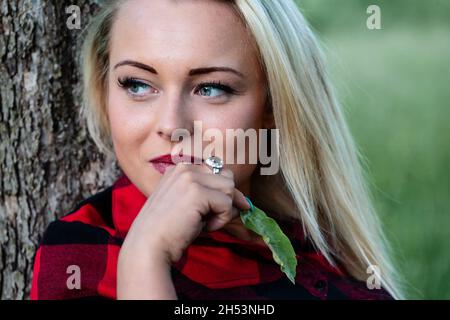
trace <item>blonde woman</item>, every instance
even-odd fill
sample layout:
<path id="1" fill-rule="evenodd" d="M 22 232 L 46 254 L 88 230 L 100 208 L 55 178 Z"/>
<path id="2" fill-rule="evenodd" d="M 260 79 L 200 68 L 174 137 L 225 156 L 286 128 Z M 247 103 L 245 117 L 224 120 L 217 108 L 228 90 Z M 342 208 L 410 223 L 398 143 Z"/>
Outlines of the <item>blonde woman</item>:
<path id="1" fill-rule="evenodd" d="M 123 174 L 112 186 L 87 199 L 74 210 L 48 226 L 36 254 L 31 299 L 93 298 L 139 299 L 397 299 L 402 297 L 377 217 L 368 198 L 353 142 L 327 76 L 321 51 L 307 23 L 292 0 L 169 0 L 117 0 L 107 2 L 88 28 L 82 55 L 85 102 L 84 113 L 91 136 L 102 152 L 115 155 Z M 273 174 L 261 175 L 261 162 L 241 164 L 227 161 L 230 149 L 224 149 L 219 160 L 224 160 L 223 167 L 212 172 L 204 157 L 184 152 L 179 163 L 173 160 L 174 148 L 192 145 L 195 121 L 200 121 L 204 130 L 211 129 L 224 133 L 229 129 L 251 130 L 276 129 L 279 169 Z M 285 277 L 262 239 L 243 225 L 238 213 L 251 207 L 244 196 L 276 220 L 293 245 L 297 260 L 297 274 L 294 285 Z M 176 130 L 182 130 L 186 135 L 173 140 Z M 236 152 L 251 152 L 248 145 Z"/>

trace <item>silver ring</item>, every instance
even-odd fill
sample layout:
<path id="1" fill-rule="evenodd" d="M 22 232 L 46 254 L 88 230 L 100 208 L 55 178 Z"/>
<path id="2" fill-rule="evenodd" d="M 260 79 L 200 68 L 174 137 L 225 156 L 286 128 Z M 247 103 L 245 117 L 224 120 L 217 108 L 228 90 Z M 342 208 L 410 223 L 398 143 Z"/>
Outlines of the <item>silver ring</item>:
<path id="1" fill-rule="evenodd" d="M 214 175 L 215 174 L 219 174 L 221 170 L 223 167 L 223 160 L 218 157 L 214 156 L 210 156 L 205 160 L 205 164 L 210 167 Z"/>

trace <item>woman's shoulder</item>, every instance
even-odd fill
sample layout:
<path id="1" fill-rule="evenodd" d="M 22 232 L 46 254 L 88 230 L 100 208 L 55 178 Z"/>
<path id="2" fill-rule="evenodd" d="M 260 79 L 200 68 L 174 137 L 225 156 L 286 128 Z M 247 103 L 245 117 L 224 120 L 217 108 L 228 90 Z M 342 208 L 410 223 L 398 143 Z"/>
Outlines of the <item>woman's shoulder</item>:
<path id="1" fill-rule="evenodd" d="M 324 256 L 316 252 L 310 252 L 301 257 L 298 270 L 299 278 L 299 282 L 310 289 L 317 297 L 324 299 L 339 300 L 343 299 L 358 300 L 390 300 L 394 298 L 383 288 L 372 283 L 370 274 L 367 275 L 367 281 L 359 280 L 348 274 L 342 266 L 333 266 L 326 260 Z"/>
<path id="2" fill-rule="evenodd" d="M 112 191 L 112 187 L 108 187 L 76 204 L 72 210 L 53 221 L 48 224 L 44 231 L 39 243 L 39 247 L 61 245 L 87 245 L 106 244 L 111 243 L 111 239 L 115 234 L 112 218 L 111 202 Z"/>
<path id="3" fill-rule="evenodd" d="M 102 190 L 78 203 L 75 206 L 71 211 L 65 214 L 56 221 L 71 222 L 78 222 L 87 224 L 93 226 L 107 228 L 113 228 L 112 211 L 112 193 L 113 187 L 111 186 Z"/>
<path id="4" fill-rule="evenodd" d="M 92 236 L 96 236 L 100 233 L 105 233 L 113 234 L 114 228 L 112 217 L 112 187 L 108 187 L 100 191 L 77 203 L 70 212 L 65 213 L 59 218 L 51 222 L 44 231 L 41 243 L 50 242 L 55 243 L 60 242 L 64 243 L 66 242 L 89 243 Z"/>
<path id="5" fill-rule="evenodd" d="M 73 210 L 50 223 L 44 231 L 34 257 L 33 276 L 31 294 L 31 299 L 61 299 L 99 297 L 97 288 L 102 279 L 112 252 L 120 247 L 120 241 L 114 235 L 114 230 L 111 217 L 111 188 L 106 188 L 77 204 Z M 71 289 L 71 283 L 78 273 L 80 277 L 80 289 L 75 287 Z"/>
<path id="6" fill-rule="evenodd" d="M 358 280 L 352 277 L 340 277 L 331 281 L 331 290 L 329 293 L 333 299 L 341 299 L 364 300 L 394 300 L 393 296 L 386 290 L 380 286 L 375 286 L 369 281 L 364 281 Z M 368 274 L 368 279 L 370 276 Z"/>

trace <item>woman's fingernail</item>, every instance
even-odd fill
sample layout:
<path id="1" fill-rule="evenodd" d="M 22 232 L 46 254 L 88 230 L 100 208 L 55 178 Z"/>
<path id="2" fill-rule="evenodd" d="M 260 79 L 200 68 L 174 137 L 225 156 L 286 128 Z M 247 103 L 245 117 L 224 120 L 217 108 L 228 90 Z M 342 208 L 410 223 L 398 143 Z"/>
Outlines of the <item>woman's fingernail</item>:
<path id="1" fill-rule="evenodd" d="M 248 197 L 244 196 L 244 197 L 248 203 L 250 207 L 249 210 L 253 211 L 254 206 L 253 205 L 251 201 Z"/>

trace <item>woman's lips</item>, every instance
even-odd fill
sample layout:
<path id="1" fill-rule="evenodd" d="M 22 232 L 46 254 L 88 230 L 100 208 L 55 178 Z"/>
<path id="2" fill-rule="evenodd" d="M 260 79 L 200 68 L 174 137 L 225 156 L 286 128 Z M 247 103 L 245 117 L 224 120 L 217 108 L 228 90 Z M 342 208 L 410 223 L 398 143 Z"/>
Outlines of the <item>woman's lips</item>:
<path id="1" fill-rule="evenodd" d="M 151 162 L 154 168 L 162 174 L 164 174 L 167 168 L 174 165 L 173 163 L 159 162 Z"/>
<path id="2" fill-rule="evenodd" d="M 166 154 L 161 156 L 154 158 L 150 161 L 154 168 L 162 174 L 164 174 L 167 168 L 171 166 L 174 166 L 176 164 L 172 161 L 172 157 L 170 154 Z M 193 156 L 187 155 L 179 155 L 174 157 L 176 163 L 179 162 L 189 162 L 195 164 L 200 164 L 204 161 L 200 158 L 197 158 Z"/>

